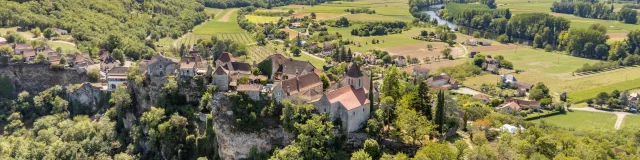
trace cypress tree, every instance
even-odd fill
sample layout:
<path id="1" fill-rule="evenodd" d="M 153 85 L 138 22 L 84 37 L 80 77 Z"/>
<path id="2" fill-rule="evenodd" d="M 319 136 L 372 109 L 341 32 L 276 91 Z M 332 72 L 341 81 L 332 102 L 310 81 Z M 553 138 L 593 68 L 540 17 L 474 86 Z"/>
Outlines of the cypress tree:
<path id="1" fill-rule="evenodd" d="M 429 88 L 426 82 L 425 83 L 424 81 L 419 84 L 418 95 L 418 99 L 419 103 L 417 107 L 419 107 L 418 110 L 418 111 L 422 112 L 423 115 L 427 117 L 428 120 L 432 120 L 432 110 L 431 97 L 429 94 Z"/>
<path id="2" fill-rule="evenodd" d="M 444 92 L 442 91 L 441 90 L 438 94 L 436 110 L 436 113 L 435 122 L 437 126 L 437 129 L 440 134 L 444 133 L 444 122 L 445 118 L 444 113 Z"/>
<path id="3" fill-rule="evenodd" d="M 374 99 L 373 90 L 374 92 L 373 87 L 374 87 L 373 82 L 373 72 L 371 72 L 370 75 L 370 81 L 369 94 L 370 106 L 370 110 L 373 111 L 374 107 Z"/>

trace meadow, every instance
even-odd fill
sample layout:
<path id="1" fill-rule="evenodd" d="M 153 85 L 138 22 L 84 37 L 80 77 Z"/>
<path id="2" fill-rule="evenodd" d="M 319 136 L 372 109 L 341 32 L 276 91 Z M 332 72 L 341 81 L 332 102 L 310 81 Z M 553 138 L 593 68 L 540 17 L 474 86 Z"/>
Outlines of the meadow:
<path id="1" fill-rule="evenodd" d="M 417 44 L 423 44 L 426 46 L 427 42 L 417 40 L 413 40 L 411 37 L 419 35 L 420 31 L 425 29 L 419 28 L 413 28 L 407 31 L 404 31 L 400 34 L 394 34 L 383 36 L 376 36 L 362 37 L 354 36 L 350 34 L 351 30 L 360 27 L 357 25 L 353 25 L 347 28 L 343 28 L 327 27 L 329 33 L 335 34 L 337 32 L 342 35 L 344 40 L 349 40 L 354 41 L 355 45 L 349 45 L 345 47 L 350 48 L 355 52 L 366 52 L 370 50 L 376 49 L 383 50 L 387 48 L 397 47 L 401 46 Z M 373 39 L 381 41 L 379 44 L 370 44 Z M 358 48 L 357 44 L 362 45 Z"/>
<path id="2" fill-rule="evenodd" d="M 572 92 L 567 95 L 571 102 L 577 103 L 586 101 L 587 99 L 591 99 L 595 98 L 598 93 L 605 92 L 610 93 L 611 91 L 616 90 L 622 91 L 627 90 L 640 88 L 640 78 L 637 79 L 629 80 L 613 84 L 608 85 L 604 85 L 576 92 Z"/>
<path id="3" fill-rule="evenodd" d="M 304 13 L 331 14 L 327 17 L 335 18 L 343 16 L 347 18 L 351 21 L 359 21 L 363 22 L 368 21 L 410 21 L 414 19 L 409 12 L 408 4 L 404 1 L 394 0 L 360 0 L 353 2 L 341 2 L 325 3 L 320 5 L 310 6 L 289 5 L 287 6 L 278 7 L 278 9 L 287 10 L 291 9 L 300 12 L 295 15 L 307 15 Z M 353 8 L 368 8 L 376 11 L 376 14 L 350 14 L 344 10 Z M 327 16 L 320 18 L 326 20 Z"/>
<path id="4" fill-rule="evenodd" d="M 213 36 L 215 36 L 221 39 L 233 40 L 234 41 L 243 43 L 248 45 L 251 44 L 255 43 L 253 36 L 246 32 L 240 32 L 236 33 L 218 33 L 211 35 L 203 35 L 189 34 L 184 37 L 184 38 L 180 39 L 177 43 L 181 45 L 181 44 L 185 44 L 186 46 L 190 46 L 196 43 L 198 39 L 209 39 Z"/>
<path id="5" fill-rule="evenodd" d="M 561 114 L 541 119 L 533 120 L 531 121 L 534 122 L 539 123 L 543 120 L 545 123 L 557 125 L 557 126 L 567 128 L 572 128 L 578 130 L 610 130 L 614 129 L 614 125 L 616 121 L 617 117 L 615 114 L 607 113 L 596 112 L 578 111 L 570 111 L 565 114 Z"/>
<path id="6" fill-rule="evenodd" d="M 55 50 L 56 49 L 59 47 L 66 53 L 73 53 L 80 52 L 75 46 L 67 43 L 53 41 L 49 41 L 46 43 L 50 46 L 49 47 Z"/>

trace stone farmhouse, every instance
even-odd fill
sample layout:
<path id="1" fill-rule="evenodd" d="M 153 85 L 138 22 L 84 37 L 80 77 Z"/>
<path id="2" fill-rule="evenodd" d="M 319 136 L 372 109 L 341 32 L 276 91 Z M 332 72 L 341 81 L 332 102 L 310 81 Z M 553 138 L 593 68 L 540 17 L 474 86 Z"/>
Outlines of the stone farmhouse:
<path id="1" fill-rule="evenodd" d="M 413 76 L 417 78 L 417 79 L 421 79 L 423 80 L 427 78 L 429 73 L 430 73 L 430 70 L 427 68 L 419 66 L 417 66 L 413 68 L 412 72 Z"/>
<path id="2" fill-rule="evenodd" d="M 518 94 L 523 93 L 527 93 L 532 89 L 534 85 L 532 84 L 520 81 L 519 81 L 511 74 L 507 74 L 505 75 L 501 75 L 501 77 L 500 82 L 504 84 L 508 87 L 512 88 L 517 89 L 518 93 Z"/>
<path id="3" fill-rule="evenodd" d="M 499 61 L 495 59 L 491 58 L 485 58 L 485 60 L 482 65 L 485 70 L 494 73 L 498 73 L 500 65 Z"/>
<path id="4" fill-rule="evenodd" d="M 163 53 L 159 53 L 154 56 L 151 60 L 142 62 L 140 66 L 141 70 L 145 66 L 147 67 L 146 71 L 145 71 L 147 75 L 153 78 L 156 77 L 163 77 L 175 74 L 176 69 L 178 69 L 179 65 L 179 61 L 173 58 L 170 58 L 163 55 Z"/>
<path id="5" fill-rule="evenodd" d="M 280 54 L 276 54 L 269 56 L 272 64 L 272 70 L 271 74 L 270 79 L 279 80 L 285 80 L 299 75 L 303 75 L 314 72 L 317 72 L 317 70 L 309 61 L 304 61 L 294 60 L 290 58 L 288 59 Z"/>
<path id="6" fill-rule="evenodd" d="M 396 66 L 400 67 L 405 66 L 407 65 L 407 61 L 406 57 L 399 55 L 393 55 L 392 58 L 396 65 Z"/>

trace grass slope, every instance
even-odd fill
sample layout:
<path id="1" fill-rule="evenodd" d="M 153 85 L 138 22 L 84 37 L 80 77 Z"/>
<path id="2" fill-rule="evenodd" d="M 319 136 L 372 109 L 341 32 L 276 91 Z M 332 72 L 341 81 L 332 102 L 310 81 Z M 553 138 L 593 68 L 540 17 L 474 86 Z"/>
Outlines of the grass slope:
<path id="1" fill-rule="evenodd" d="M 617 118 L 615 114 L 595 112 L 577 111 L 573 111 L 566 114 L 562 114 L 549 117 L 541 119 L 533 120 L 533 122 L 539 123 L 544 120 L 547 123 L 556 125 L 562 127 L 569 128 L 573 128 L 577 130 L 607 130 L 614 129 L 614 125 Z"/>

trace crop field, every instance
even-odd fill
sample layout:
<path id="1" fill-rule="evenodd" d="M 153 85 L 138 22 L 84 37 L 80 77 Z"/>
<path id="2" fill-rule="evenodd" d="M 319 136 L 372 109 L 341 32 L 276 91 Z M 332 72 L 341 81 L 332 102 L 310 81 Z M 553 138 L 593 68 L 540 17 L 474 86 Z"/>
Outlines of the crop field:
<path id="1" fill-rule="evenodd" d="M 441 51 L 450 46 L 446 43 L 440 42 L 427 42 L 427 44 L 418 44 L 388 48 L 384 50 L 388 51 L 392 55 L 399 55 L 415 57 L 422 61 L 423 59 L 427 57 L 434 60 L 437 56 L 442 57 Z M 460 47 L 452 47 L 451 55 L 454 57 L 458 57 L 465 54 L 464 50 Z M 430 43 L 433 47 L 431 51 L 426 47 Z"/>
<path id="2" fill-rule="evenodd" d="M 614 125 L 617 118 L 615 114 L 607 113 L 595 112 L 577 111 L 573 111 L 566 114 L 562 114 L 549 117 L 541 119 L 533 120 L 533 122 L 541 123 L 539 122 L 544 121 L 547 123 L 556 125 L 560 127 L 568 128 L 572 128 L 578 130 L 607 130 L 614 129 Z"/>
<path id="3" fill-rule="evenodd" d="M 263 60 L 269 56 L 273 54 L 275 54 L 276 53 L 272 51 L 263 46 L 250 46 L 248 52 L 249 50 L 249 54 L 248 56 L 252 61 L 256 60 L 255 61 L 259 62 Z"/>
<path id="4" fill-rule="evenodd" d="M 274 22 L 278 22 L 278 21 L 281 17 L 262 16 L 248 15 L 247 15 L 244 17 L 251 22 L 260 24 Z"/>
<path id="5" fill-rule="evenodd" d="M 246 44 L 250 44 L 255 43 L 255 41 L 252 37 L 252 36 L 245 32 L 240 32 L 242 33 L 219 33 L 211 35 L 202 35 L 190 34 L 188 35 L 184 38 L 179 41 L 178 44 L 185 44 L 186 46 L 190 46 L 196 43 L 198 39 L 209 39 L 213 36 L 215 36 L 219 38 L 220 39 L 226 39 Z"/>
<path id="6" fill-rule="evenodd" d="M 241 32 L 245 31 L 238 26 L 237 21 L 237 13 L 238 9 L 235 9 L 226 9 L 218 14 L 213 20 L 206 21 L 202 24 L 195 27 L 192 33 L 198 35 L 212 35 L 218 33 L 228 33 Z"/>

